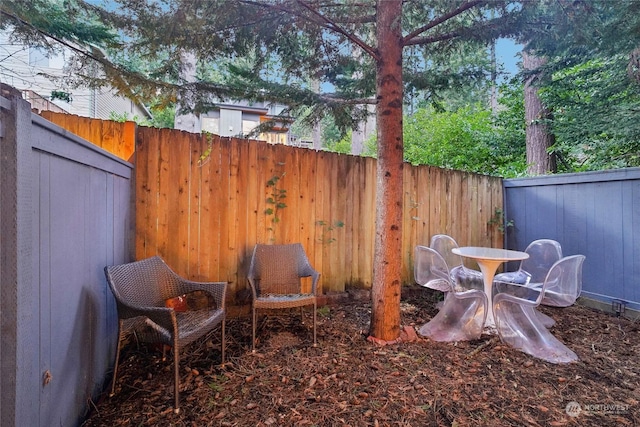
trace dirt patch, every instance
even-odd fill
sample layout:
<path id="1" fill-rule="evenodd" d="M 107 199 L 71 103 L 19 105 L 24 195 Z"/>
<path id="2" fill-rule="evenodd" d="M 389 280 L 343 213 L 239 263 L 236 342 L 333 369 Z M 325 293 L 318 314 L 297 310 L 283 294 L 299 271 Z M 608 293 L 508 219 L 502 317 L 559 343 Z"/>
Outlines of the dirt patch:
<path id="1" fill-rule="evenodd" d="M 361 302 L 321 308 L 318 312 L 318 347 L 311 347 L 310 312 L 305 310 L 305 325 L 301 324 L 299 311 L 262 317 L 259 324 L 257 354 L 250 353 L 251 322 L 247 316 L 227 321 L 227 363 L 221 366 L 218 330 L 185 349 L 181 359 L 181 413 L 174 414 L 171 360 L 162 361 L 158 349 L 129 343 L 123 351 L 116 395 L 95 402 L 84 426 L 338 426 L 640 426 L 640 324 L 580 306 L 559 309 L 543 307 L 542 311 L 558 321 L 551 332 L 578 354 L 580 361 L 567 365 L 554 365 L 532 358 L 501 343 L 498 337 L 487 335 L 476 341 L 453 343 L 439 343 L 420 338 L 382 346 L 367 340 L 370 304 Z M 436 295 L 426 290 L 402 299 L 402 325 L 419 327 L 437 313 L 434 304 Z"/>

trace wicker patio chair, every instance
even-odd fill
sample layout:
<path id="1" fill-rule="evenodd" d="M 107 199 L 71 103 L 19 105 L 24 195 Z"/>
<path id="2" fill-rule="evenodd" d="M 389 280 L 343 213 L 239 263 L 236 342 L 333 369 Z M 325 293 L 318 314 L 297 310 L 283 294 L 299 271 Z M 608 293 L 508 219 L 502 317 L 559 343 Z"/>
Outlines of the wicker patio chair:
<path id="1" fill-rule="evenodd" d="M 227 288 L 227 282 L 193 282 L 178 276 L 158 255 L 144 260 L 126 264 L 104 267 L 108 283 L 117 303 L 118 321 L 118 339 L 111 391 L 111 395 L 115 394 L 115 389 L 120 351 L 123 341 L 130 332 L 134 332 L 140 341 L 170 345 L 173 350 L 175 401 L 174 412 L 179 413 L 179 354 L 183 347 L 203 336 L 220 324 L 221 328 L 221 350 L 223 363 L 225 358 L 225 325 L 226 317 L 225 300 Z M 180 312 L 165 306 L 167 300 L 194 291 L 206 291 L 215 301 L 214 306 Z"/>
<path id="2" fill-rule="evenodd" d="M 255 352 L 256 329 L 256 313 L 258 309 L 279 309 L 300 307 L 302 312 L 302 306 L 313 305 L 313 345 L 316 346 L 316 333 L 317 283 L 321 274 L 313 269 L 301 244 L 295 244 L 272 245 L 260 244 L 255 246 L 247 278 L 252 292 L 252 351 Z M 312 277 L 310 292 L 305 292 L 302 287 L 301 277 Z"/>

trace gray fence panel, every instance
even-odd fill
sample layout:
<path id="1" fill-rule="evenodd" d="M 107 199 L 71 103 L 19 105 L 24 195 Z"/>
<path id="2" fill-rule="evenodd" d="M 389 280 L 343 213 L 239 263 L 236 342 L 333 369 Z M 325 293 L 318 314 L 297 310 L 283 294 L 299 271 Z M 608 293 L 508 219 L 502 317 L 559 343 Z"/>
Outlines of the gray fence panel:
<path id="1" fill-rule="evenodd" d="M 21 220 L 28 232 L 5 232 L 3 223 L 2 246 L 11 242 L 16 260 L 29 266 L 27 274 L 9 274 L 17 278 L 12 283 L 5 283 L 5 262 L 2 266 L 2 294 L 10 297 L 12 290 L 18 295 L 12 302 L 11 309 L 0 312 L 3 332 L 0 422 L 2 426 L 79 425 L 89 408 L 89 402 L 101 392 L 113 361 L 117 329 L 115 302 L 107 286 L 103 271 L 104 266 L 131 261 L 131 165 L 31 113 L 26 102 L 11 100 L 17 107 L 18 126 L 9 123 L 12 114 L 2 114 L 2 128 L 22 130 L 8 133 L 2 139 L 2 153 L 23 152 L 23 157 L 15 156 L 18 173 L 28 176 L 15 182 L 13 186 L 18 199 L 24 199 L 29 212 Z M 24 209 L 2 197 L 2 220 L 13 218 L 16 225 Z M 5 179 L 12 169 L 4 166 L 0 170 L 5 192 Z M 1 98 L 3 108 L 7 109 L 6 99 Z M 11 334 L 5 335 L 5 326 Z"/>
<path id="2" fill-rule="evenodd" d="M 558 240 L 562 244 L 564 255 L 581 254 L 587 255 L 583 270 L 583 296 L 609 304 L 614 298 L 627 302 L 627 307 L 636 310 L 640 310 L 640 168 L 629 169 L 504 180 L 505 218 L 514 222 L 514 227 L 508 227 L 506 241 L 507 248 L 522 250 L 533 240 L 547 238 Z"/>

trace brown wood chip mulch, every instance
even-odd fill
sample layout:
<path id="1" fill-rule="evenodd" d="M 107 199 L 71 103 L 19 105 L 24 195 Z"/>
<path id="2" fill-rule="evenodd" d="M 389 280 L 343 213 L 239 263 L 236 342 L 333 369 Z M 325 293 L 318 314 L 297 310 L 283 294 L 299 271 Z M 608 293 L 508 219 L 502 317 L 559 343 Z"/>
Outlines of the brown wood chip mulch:
<path id="1" fill-rule="evenodd" d="M 256 354 L 250 352 L 251 325 L 249 316 L 229 319 L 227 323 L 227 363 L 220 366 L 219 330 L 183 350 L 181 361 L 181 412 L 174 414 L 171 357 L 162 362 L 160 350 L 131 342 L 123 350 L 116 394 L 111 398 L 106 392 L 93 406 L 83 426 L 459 426 L 640 426 L 640 323 L 577 305 L 563 309 L 542 307 L 542 311 L 557 320 L 552 332 L 579 355 L 580 361 L 566 365 L 554 365 L 536 359 L 502 344 L 497 336 L 485 335 L 475 342 L 439 343 L 423 338 L 382 346 L 367 340 L 370 304 L 361 302 L 318 309 L 318 347 L 311 347 L 310 312 L 305 310 L 305 325 L 301 324 L 299 310 L 261 317 Z M 404 298 L 401 306 L 403 325 L 419 327 L 436 314 L 435 293 L 423 289 Z"/>

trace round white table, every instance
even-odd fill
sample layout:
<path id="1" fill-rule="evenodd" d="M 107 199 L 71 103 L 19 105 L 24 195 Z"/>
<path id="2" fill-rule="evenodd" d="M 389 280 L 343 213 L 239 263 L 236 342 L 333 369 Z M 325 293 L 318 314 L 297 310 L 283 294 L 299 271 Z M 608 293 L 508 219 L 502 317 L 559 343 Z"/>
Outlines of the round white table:
<path id="1" fill-rule="evenodd" d="M 484 286 L 484 290 L 488 300 L 489 306 L 487 309 L 487 315 L 484 327 L 495 328 L 495 323 L 492 306 L 492 287 L 494 276 L 499 265 L 504 262 L 524 260 L 530 256 L 527 253 L 519 251 L 482 247 L 462 247 L 458 248 L 453 248 L 452 252 L 463 257 L 473 259 L 477 262 L 483 275 Z"/>

